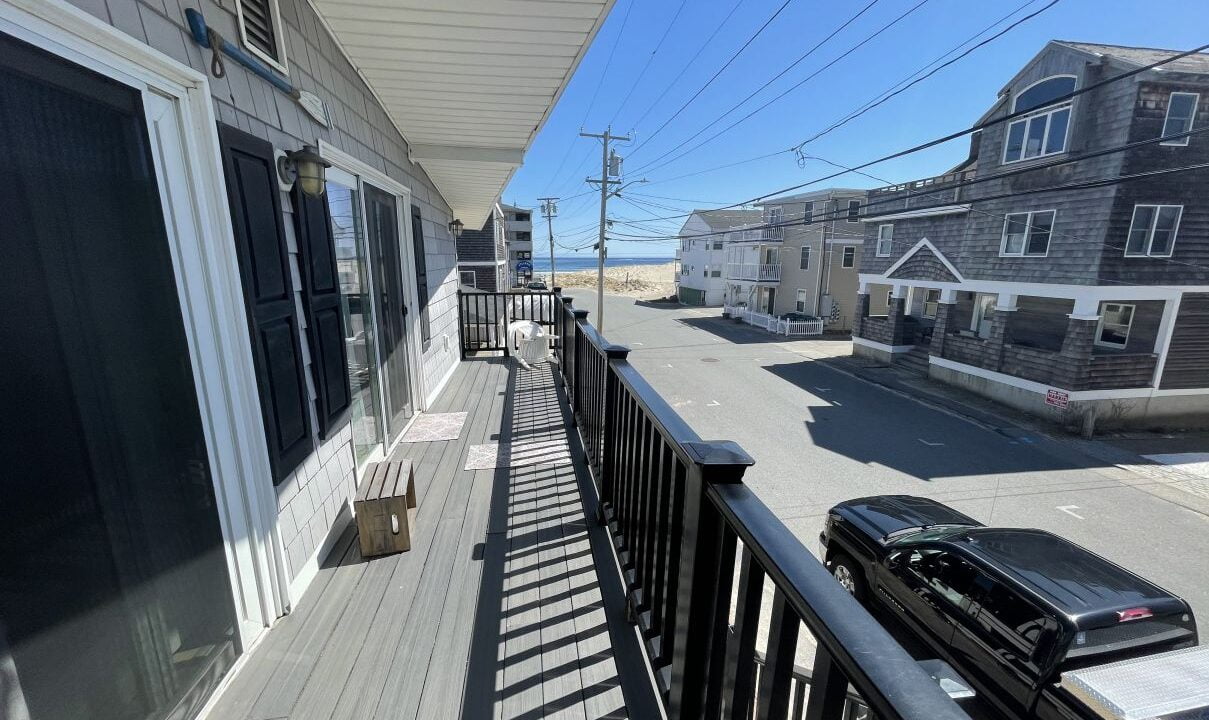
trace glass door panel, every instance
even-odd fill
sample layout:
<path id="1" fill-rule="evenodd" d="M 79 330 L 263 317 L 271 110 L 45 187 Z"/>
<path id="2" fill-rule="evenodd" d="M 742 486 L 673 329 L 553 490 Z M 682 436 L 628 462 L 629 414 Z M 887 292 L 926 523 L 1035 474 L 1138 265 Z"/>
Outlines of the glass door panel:
<path id="1" fill-rule="evenodd" d="M 0 155 L 7 163 L 7 178 L 0 186 L 0 211 L 6 224 L 0 240 L 5 270 L 0 283 L 0 395 L 3 399 L 0 445 L 0 714 L 41 719 L 139 720 L 192 717 L 239 652 L 234 605 L 188 345 L 140 91 L 95 74 L 0 34 Z"/>
<path id="2" fill-rule="evenodd" d="M 346 343 L 352 400 L 351 405 L 352 440 L 357 463 L 361 464 L 382 444 L 384 437 L 380 399 L 379 367 L 376 349 L 376 323 L 373 312 L 373 303 L 362 218 L 362 207 L 355 177 L 345 175 L 334 169 L 327 172 L 326 195 L 331 217 L 335 250 L 341 287 L 341 302 L 347 336 Z"/>
<path id="3" fill-rule="evenodd" d="M 373 271 L 374 293 L 379 330 L 378 354 L 383 370 L 383 377 L 388 445 L 401 433 L 412 413 L 412 404 L 407 353 L 406 312 L 402 274 L 402 259 L 399 228 L 398 200 L 396 196 L 364 183 L 367 238 Z"/>

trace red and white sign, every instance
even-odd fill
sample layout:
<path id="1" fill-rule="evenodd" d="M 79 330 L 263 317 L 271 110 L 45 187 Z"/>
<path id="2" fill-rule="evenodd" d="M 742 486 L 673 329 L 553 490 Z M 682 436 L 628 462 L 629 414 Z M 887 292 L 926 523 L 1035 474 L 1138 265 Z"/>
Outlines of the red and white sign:
<path id="1" fill-rule="evenodd" d="M 1050 388 L 1047 392 L 1045 403 L 1058 408 L 1067 408 L 1069 403 L 1069 392 Z"/>

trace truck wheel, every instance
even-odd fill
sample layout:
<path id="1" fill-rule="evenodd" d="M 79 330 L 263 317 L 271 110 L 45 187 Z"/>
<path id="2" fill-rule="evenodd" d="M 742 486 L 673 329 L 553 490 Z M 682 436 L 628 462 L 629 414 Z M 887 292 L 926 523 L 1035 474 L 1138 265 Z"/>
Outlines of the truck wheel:
<path id="1" fill-rule="evenodd" d="M 859 569 L 854 561 L 847 556 L 841 554 L 834 557 L 832 563 L 832 574 L 840 585 L 858 600 L 862 600 L 864 596 L 864 582 Z"/>

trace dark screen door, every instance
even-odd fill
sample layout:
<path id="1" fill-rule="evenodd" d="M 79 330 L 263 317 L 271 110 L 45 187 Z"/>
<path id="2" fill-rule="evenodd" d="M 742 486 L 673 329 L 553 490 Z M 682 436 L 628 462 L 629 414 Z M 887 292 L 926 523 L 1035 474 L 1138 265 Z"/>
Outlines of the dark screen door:
<path id="1" fill-rule="evenodd" d="M 0 34 L 0 155 L 7 165 L 0 193 L 0 399 L 0 711 L 41 719 L 139 720 L 193 716 L 238 652 L 233 605 L 201 419 L 140 93 Z"/>
<path id="2" fill-rule="evenodd" d="M 376 304 L 379 323 L 379 336 L 378 349 L 382 370 L 386 409 L 387 446 L 395 439 L 402 430 L 412 412 L 406 342 L 406 306 L 404 301 L 398 209 L 395 196 L 366 184 L 365 195 L 367 222 L 367 236 L 375 279 Z"/>

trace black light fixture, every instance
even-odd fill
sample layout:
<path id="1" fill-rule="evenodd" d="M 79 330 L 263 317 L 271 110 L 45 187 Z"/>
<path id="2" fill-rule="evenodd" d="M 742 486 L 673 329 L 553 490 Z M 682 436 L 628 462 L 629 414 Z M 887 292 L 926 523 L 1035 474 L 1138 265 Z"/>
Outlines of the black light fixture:
<path id="1" fill-rule="evenodd" d="M 325 168 L 332 166 L 321 157 L 317 149 L 311 145 L 305 145 L 302 149 L 287 153 L 278 159 L 278 173 L 283 183 L 291 184 L 295 182 L 299 183 L 301 189 L 306 195 L 314 197 L 323 196 L 325 188 Z"/>
<path id="2" fill-rule="evenodd" d="M 453 219 L 448 225 L 449 231 L 455 239 L 460 238 L 464 227 L 464 224 L 458 219 Z"/>

